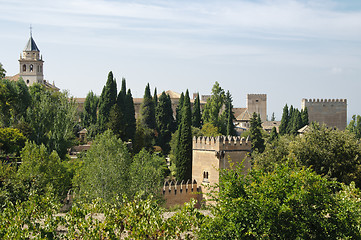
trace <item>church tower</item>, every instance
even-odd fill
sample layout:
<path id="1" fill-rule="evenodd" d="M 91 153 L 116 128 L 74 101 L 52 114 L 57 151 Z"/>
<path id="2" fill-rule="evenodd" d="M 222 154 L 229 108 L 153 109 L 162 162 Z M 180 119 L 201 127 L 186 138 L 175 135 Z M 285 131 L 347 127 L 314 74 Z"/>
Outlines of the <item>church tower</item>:
<path id="1" fill-rule="evenodd" d="M 23 52 L 20 56 L 19 62 L 20 66 L 20 74 L 19 74 L 28 86 L 29 86 L 35 83 L 43 83 L 44 81 L 43 70 L 43 62 L 41 54 L 40 56 L 40 51 L 37 46 L 33 38 L 32 37 L 32 32 L 30 27 L 30 37 L 27 43 Z"/>

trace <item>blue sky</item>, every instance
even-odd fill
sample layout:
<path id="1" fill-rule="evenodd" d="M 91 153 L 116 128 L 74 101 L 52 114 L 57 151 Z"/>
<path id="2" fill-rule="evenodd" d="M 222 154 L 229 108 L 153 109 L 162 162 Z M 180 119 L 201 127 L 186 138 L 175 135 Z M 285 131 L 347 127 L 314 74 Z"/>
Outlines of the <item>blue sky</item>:
<path id="1" fill-rule="evenodd" d="M 247 1 L 226 0 L 218 1 L 193 0 L 179 1 L 153 0 L 144 1 L 70 0 L 55 1 L 41 0 L 28 1 L 22 0 L 0 0 L 0 60 L 9 75 L 15 75 L 19 68 L 17 60 L 29 37 L 29 24 L 33 25 L 33 36 L 43 56 L 45 79 L 53 82 L 62 89 L 68 89 L 73 96 L 84 97 L 91 90 L 100 95 L 109 71 L 113 71 L 119 85 L 122 77 L 127 78 L 127 87 L 131 88 L 134 97 L 142 97 L 146 83 L 150 83 L 152 90 L 157 86 L 158 92 L 170 89 L 179 92 L 187 90 L 204 94 L 209 94 L 215 81 L 232 94 L 235 107 L 245 107 L 247 93 L 266 93 L 268 97 L 268 116 L 275 112 L 278 121 L 281 116 L 283 105 L 288 104 L 300 108 L 302 98 L 346 98 L 348 102 L 348 116 L 361 113 L 360 95 L 361 81 L 361 0 L 334 1 L 328 0 L 297 1 L 293 0 L 269 0 Z"/>

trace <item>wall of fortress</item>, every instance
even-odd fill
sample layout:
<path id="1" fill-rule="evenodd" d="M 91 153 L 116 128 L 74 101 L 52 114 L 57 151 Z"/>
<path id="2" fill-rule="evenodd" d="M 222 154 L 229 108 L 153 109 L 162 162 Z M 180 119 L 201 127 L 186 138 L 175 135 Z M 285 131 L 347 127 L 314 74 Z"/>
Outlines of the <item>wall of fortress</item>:
<path id="1" fill-rule="evenodd" d="M 336 127 L 340 130 L 344 130 L 347 125 L 347 99 L 302 99 L 302 109 L 307 107 L 309 118 L 309 122 L 317 121 L 321 124 L 325 124 L 329 127 Z"/>
<path id="2" fill-rule="evenodd" d="M 182 206 L 185 202 L 189 202 L 192 198 L 193 199 L 197 200 L 197 203 L 195 207 L 200 208 L 200 204 L 202 199 L 201 188 L 201 186 L 198 186 L 196 181 L 191 182 L 188 180 L 185 184 L 183 181 L 179 183 L 178 182 L 168 181 L 165 182 L 161 193 L 163 197 L 165 200 L 165 208 L 169 208 L 176 205 Z"/>

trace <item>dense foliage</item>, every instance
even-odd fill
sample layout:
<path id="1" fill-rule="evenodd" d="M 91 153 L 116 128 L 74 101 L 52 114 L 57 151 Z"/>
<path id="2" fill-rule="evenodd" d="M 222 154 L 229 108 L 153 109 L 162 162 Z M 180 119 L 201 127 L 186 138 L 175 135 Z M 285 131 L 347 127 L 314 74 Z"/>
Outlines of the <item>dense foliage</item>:
<path id="1" fill-rule="evenodd" d="M 220 190 L 215 199 L 216 204 L 211 207 L 214 217 L 206 219 L 199 229 L 199 239 L 351 239 L 357 239 L 361 238 L 360 226 L 361 214 L 360 191 L 352 185 L 347 186 L 325 179 L 308 169 L 292 169 L 285 165 L 276 165 L 273 171 L 269 173 L 259 170 L 253 170 L 247 176 L 243 175 L 240 166 L 233 170 L 221 170 Z"/>

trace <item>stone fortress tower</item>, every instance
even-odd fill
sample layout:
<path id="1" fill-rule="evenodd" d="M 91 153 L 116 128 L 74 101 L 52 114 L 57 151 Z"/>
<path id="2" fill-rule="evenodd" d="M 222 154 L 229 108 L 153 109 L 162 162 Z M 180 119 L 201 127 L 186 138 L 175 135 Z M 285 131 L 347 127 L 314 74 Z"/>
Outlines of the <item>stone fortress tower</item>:
<path id="1" fill-rule="evenodd" d="M 200 185 L 213 185 L 219 183 L 219 169 L 226 169 L 233 168 L 239 164 L 243 164 L 245 173 L 252 167 L 248 156 L 251 150 L 251 142 L 247 137 L 247 139 L 239 137 L 225 136 L 218 137 L 193 137 L 193 147 L 192 178 Z M 206 193 L 208 189 L 203 188 L 202 193 Z"/>
<path id="2" fill-rule="evenodd" d="M 40 55 L 40 51 L 37 46 L 33 38 L 32 37 L 32 33 L 30 28 L 30 37 L 21 55 L 19 60 L 20 68 L 19 76 L 22 77 L 26 84 L 29 86 L 35 83 L 44 83 L 43 66 L 44 61 L 42 60 L 42 56 Z"/>
<path id="3" fill-rule="evenodd" d="M 247 111 L 251 114 L 253 114 L 255 112 L 259 114 L 262 122 L 266 122 L 267 118 L 267 95 L 265 94 L 247 94 Z"/>
<path id="4" fill-rule="evenodd" d="M 329 127 L 335 127 L 340 130 L 344 130 L 347 125 L 347 99 L 302 99 L 301 109 L 307 108 L 309 118 L 309 122 L 313 122 L 315 121 L 321 124 L 325 124 Z"/>

